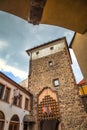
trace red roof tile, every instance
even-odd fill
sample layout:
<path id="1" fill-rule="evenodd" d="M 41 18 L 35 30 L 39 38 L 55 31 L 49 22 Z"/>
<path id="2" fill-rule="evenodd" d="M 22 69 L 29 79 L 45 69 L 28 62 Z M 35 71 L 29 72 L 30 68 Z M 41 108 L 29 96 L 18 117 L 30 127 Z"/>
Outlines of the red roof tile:
<path id="1" fill-rule="evenodd" d="M 78 84 L 78 85 L 83 84 L 87 83 L 86 82 L 83 78 Z"/>

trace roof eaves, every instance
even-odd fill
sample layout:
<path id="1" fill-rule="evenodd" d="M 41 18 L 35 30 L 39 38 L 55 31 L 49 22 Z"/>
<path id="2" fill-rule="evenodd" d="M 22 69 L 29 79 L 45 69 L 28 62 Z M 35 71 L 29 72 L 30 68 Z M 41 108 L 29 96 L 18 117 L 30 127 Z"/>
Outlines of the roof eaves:
<path id="1" fill-rule="evenodd" d="M 33 95 L 23 87 L 14 81 L 10 78 L 0 71 L 0 77 L 1 77 L 8 81 L 12 84 L 14 85 L 23 91 L 27 92 L 29 95 Z"/>
<path id="2" fill-rule="evenodd" d="M 66 41 L 66 37 L 61 37 L 63 38 L 59 38 L 55 40 L 50 41 L 41 45 L 39 45 L 30 49 L 26 50 L 27 54 L 30 55 L 30 52 L 35 49 L 37 49 L 44 46 L 51 44 L 53 42 L 54 42 L 65 39 Z"/>

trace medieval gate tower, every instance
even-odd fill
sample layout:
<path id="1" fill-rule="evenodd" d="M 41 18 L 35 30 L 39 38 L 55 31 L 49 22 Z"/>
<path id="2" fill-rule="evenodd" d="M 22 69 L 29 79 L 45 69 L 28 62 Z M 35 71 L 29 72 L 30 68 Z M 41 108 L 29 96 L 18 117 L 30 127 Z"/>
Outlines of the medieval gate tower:
<path id="1" fill-rule="evenodd" d="M 31 49 L 27 50 L 27 52 L 30 56 L 30 62 L 29 81 L 29 88 L 30 90 L 33 94 L 33 106 L 32 113 L 35 118 L 35 123 L 32 127 L 31 129 L 34 130 L 87 130 L 87 114 L 84 110 L 84 105 L 83 107 L 82 101 L 79 95 L 78 89 L 75 81 L 71 66 L 71 60 L 65 37 L 60 39 L 56 40 Z"/>

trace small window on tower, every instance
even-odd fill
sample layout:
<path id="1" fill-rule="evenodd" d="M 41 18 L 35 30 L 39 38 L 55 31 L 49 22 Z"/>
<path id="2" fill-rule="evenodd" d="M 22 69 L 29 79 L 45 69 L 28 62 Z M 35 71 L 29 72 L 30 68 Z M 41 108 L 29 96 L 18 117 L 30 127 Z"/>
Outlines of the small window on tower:
<path id="1" fill-rule="evenodd" d="M 37 51 L 36 54 L 37 56 L 39 53 L 39 51 Z"/>
<path id="2" fill-rule="evenodd" d="M 60 85 L 59 80 L 60 79 L 54 79 L 53 81 L 54 87 L 58 87 Z"/>
<path id="3" fill-rule="evenodd" d="M 53 66 L 53 62 L 51 61 L 49 61 L 49 66 Z"/>
<path id="4" fill-rule="evenodd" d="M 50 50 L 53 50 L 55 48 L 51 47 L 50 46 Z"/>

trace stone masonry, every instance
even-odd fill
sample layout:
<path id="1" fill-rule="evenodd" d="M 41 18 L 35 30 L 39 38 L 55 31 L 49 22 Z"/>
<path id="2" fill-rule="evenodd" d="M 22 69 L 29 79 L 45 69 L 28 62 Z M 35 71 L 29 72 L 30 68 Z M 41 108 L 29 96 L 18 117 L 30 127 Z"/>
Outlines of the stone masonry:
<path id="1" fill-rule="evenodd" d="M 87 130 L 87 114 L 82 103 L 82 101 L 79 95 L 79 93 L 74 77 L 71 66 L 71 60 L 65 37 L 61 39 L 59 39 L 37 47 L 29 50 L 27 50 L 27 52 L 30 56 L 30 64 L 29 83 L 29 88 L 31 92 L 32 92 L 34 97 L 33 106 L 33 116 L 34 116 L 36 120 L 36 124 L 35 125 L 34 130 L 38 130 L 39 128 L 38 113 L 38 93 L 45 87 L 50 87 L 51 89 L 56 91 L 58 96 L 58 103 L 60 111 L 60 119 L 59 119 L 61 124 L 62 130 Z M 53 81 L 55 80 L 53 79 L 58 79 L 59 81 L 59 85 L 58 87 L 54 87 Z M 43 50 L 47 51 L 46 48 L 50 49 L 48 50 L 50 51 L 43 54 L 42 52 Z M 50 67 L 49 63 L 52 62 L 52 64 Z M 34 57 L 34 54 L 36 54 L 36 57 Z M 59 45 L 60 43 L 60 47 Z"/>

